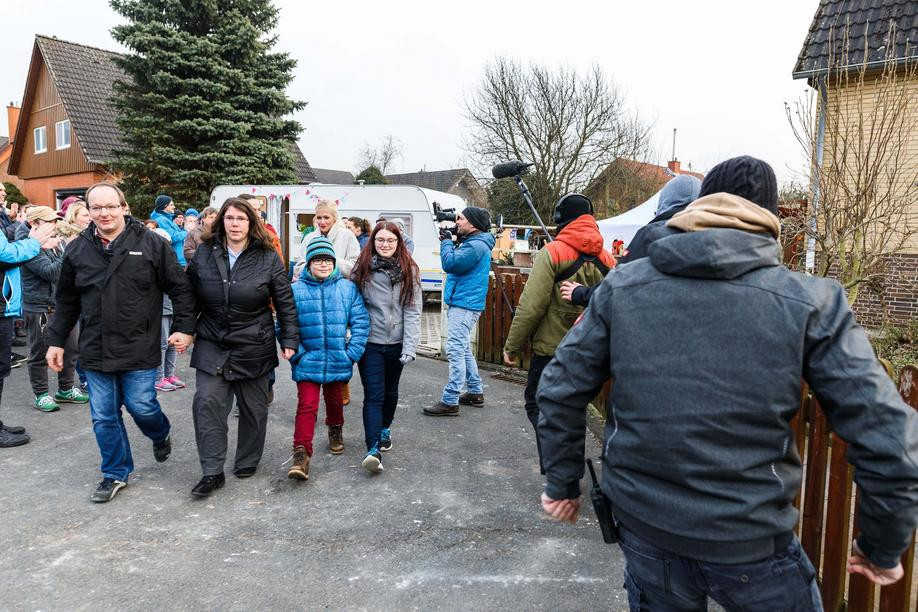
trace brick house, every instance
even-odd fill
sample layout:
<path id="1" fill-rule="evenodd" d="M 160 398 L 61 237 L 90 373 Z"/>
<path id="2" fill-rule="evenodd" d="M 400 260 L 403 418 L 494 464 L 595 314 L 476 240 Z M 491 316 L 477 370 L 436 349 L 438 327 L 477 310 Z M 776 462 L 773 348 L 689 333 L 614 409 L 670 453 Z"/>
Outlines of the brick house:
<path id="1" fill-rule="evenodd" d="M 460 196 L 471 205 L 484 208 L 488 207 L 488 199 L 487 192 L 483 189 L 475 176 L 466 168 L 436 171 L 423 171 L 411 173 L 384 175 L 389 184 L 410 185 L 440 191 Z"/>
<path id="2" fill-rule="evenodd" d="M 114 178 L 106 167 L 113 151 L 122 144 L 120 133 L 115 121 L 116 112 L 110 103 L 113 82 L 128 78 L 113 62 L 118 53 L 38 35 L 35 41 L 22 101 L 22 111 L 15 109 L 18 116 L 14 127 L 10 126 L 12 143 L 8 172 L 21 180 L 20 188 L 31 202 L 58 208 L 61 201 L 72 194 L 82 196 L 88 186 L 97 181 Z M 291 143 L 298 183 L 306 184 L 315 178 L 299 147 Z"/>
<path id="3" fill-rule="evenodd" d="M 671 179 L 677 175 L 687 174 L 703 180 L 702 174 L 683 169 L 679 160 L 668 161 L 666 167 L 624 158 L 617 158 L 599 173 L 584 190 L 584 194 L 592 200 L 598 217 L 606 217 L 620 214 L 644 202 L 663 187 Z"/>
<path id="4" fill-rule="evenodd" d="M 864 129 L 869 136 L 888 114 L 882 89 L 887 84 L 879 78 L 888 62 L 892 63 L 903 87 L 904 99 L 911 100 L 902 116 L 905 129 L 896 130 L 896 145 L 863 145 L 856 153 L 857 162 L 839 161 L 835 164 L 861 164 L 864 158 L 882 156 L 892 146 L 898 147 L 898 173 L 891 177 L 881 174 L 879 189 L 905 207 L 905 217 L 898 231 L 914 229 L 918 223 L 918 128 L 918 72 L 918 2 L 906 0 L 864 0 L 856 3 L 839 0 L 821 0 L 793 70 L 793 79 L 805 79 L 818 94 L 814 164 L 822 160 L 822 169 L 829 171 L 834 151 L 840 150 L 837 143 L 856 142 L 847 132 Z M 918 235 L 912 235 L 904 247 L 886 255 L 887 275 L 883 285 L 870 286 L 860 290 L 854 308 L 861 324 L 874 325 L 886 322 L 901 324 L 918 319 Z M 831 196 L 821 194 L 821 184 L 814 197 L 815 207 L 831 202 Z M 862 188 L 856 185 L 847 185 L 851 193 L 857 194 Z M 846 166 L 846 176 L 858 176 L 858 172 Z M 863 84 L 854 83 L 863 70 Z M 883 235 L 868 231 L 867 237 Z M 841 161 L 849 158 L 835 154 Z"/>

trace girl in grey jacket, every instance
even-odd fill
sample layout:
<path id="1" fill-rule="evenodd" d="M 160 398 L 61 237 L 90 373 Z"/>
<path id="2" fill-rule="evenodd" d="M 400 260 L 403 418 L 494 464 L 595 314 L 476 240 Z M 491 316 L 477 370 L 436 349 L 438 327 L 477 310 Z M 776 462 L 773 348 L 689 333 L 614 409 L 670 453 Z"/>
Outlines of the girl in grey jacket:
<path id="1" fill-rule="evenodd" d="M 370 235 L 368 247 L 363 249 L 354 267 L 352 277 L 363 297 L 370 319 L 370 333 L 364 354 L 357 363 L 364 392 L 363 416 L 367 454 L 362 464 L 368 472 L 377 473 L 382 471 L 381 453 L 393 448 L 390 431 L 398 401 L 398 385 L 403 367 L 415 359 L 420 332 L 420 321 L 423 301 L 418 267 L 411 257 L 398 226 L 390 222 L 380 222 Z"/>

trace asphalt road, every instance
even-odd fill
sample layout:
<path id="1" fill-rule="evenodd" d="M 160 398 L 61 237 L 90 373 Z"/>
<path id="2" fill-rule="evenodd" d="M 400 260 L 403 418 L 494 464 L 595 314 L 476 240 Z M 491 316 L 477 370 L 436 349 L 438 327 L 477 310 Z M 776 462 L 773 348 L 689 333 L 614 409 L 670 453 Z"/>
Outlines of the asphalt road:
<path id="1" fill-rule="evenodd" d="M 227 466 L 227 486 L 206 500 L 194 500 L 188 493 L 200 476 L 190 411 L 193 388 L 159 395 L 173 426 L 174 452 L 165 464 L 155 464 L 150 443 L 127 418 L 136 467 L 129 484 L 110 504 L 92 504 L 88 497 L 99 481 L 98 457 L 87 406 L 65 405 L 59 413 L 44 414 L 33 409 L 25 368 L 16 369 L 6 381 L 1 416 L 6 423 L 26 425 L 34 441 L 23 447 L 0 450 L 0 537 L 0 609 L 5 610 L 211 610 L 395 609 L 626 610 L 619 549 L 603 544 L 591 510 L 573 527 L 542 518 L 537 500 L 541 489 L 533 437 L 522 407 L 522 387 L 485 375 L 487 407 L 465 408 L 458 419 L 421 416 L 421 408 L 436 401 L 446 377 L 446 363 L 422 358 L 405 369 L 393 435 L 394 449 L 383 456 L 385 472 L 373 477 L 362 470 L 361 390 L 358 376 L 352 382 L 352 404 L 346 408 L 345 454 L 329 455 L 322 407 L 309 482 L 287 480 L 284 462 L 289 458 L 296 390 L 283 364 L 269 421 L 266 451 L 256 477 L 238 481 Z M 179 374 L 193 387 L 187 356 L 179 357 Z M 598 457 L 599 444 L 590 437 L 587 450 Z M 230 454 L 234 451 L 235 422 L 230 425 Z"/>

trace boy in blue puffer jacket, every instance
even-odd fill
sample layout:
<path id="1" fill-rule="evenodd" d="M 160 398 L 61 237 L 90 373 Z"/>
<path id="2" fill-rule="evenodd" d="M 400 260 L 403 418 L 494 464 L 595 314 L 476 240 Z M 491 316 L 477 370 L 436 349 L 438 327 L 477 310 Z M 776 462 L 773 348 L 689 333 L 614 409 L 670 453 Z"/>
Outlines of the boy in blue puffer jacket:
<path id="1" fill-rule="evenodd" d="M 369 334 L 370 321 L 361 296 L 355 284 L 341 276 L 335 265 L 335 252 L 331 241 L 323 237 L 316 237 L 310 242 L 305 253 L 306 267 L 292 286 L 297 310 L 300 339 L 299 351 L 291 358 L 292 376 L 297 385 L 298 401 L 294 432 L 293 464 L 287 477 L 305 480 L 309 478 L 309 459 L 313 452 L 313 439 L 318 407 L 320 386 L 324 389 L 330 452 L 339 455 L 344 449 L 342 430 L 344 420 L 342 390 L 343 384 L 351 378 L 354 364 L 363 354 Z"/>

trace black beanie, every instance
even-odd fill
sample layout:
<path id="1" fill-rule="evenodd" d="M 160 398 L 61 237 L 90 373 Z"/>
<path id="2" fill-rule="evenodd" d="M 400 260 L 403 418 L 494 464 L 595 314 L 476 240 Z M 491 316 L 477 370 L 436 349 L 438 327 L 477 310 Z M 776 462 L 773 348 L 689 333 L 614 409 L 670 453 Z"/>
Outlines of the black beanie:
<path id="1" fill-rule="evenodd" d="M 585 214 L 592 214 L 593 210 L 591 200 L 582 194 L 576 193 L 564 195 L 557 203 L 554 211 L 553 220 L 556 226 L 562 226 Z"/>
<path id="2" fill-rule="evenodd" d="M 777 215 L 778 211 L 778 193 L 775 173 L 769 164 L 761 160 L 748 156 L 741 156 L 729 159 L 717 165 L 706 174 L 701 186 L 700 197 L 714 193 L 724 192 L 742 197 Z"/>
<path id="3" fill-rule="evenodd" d="M 489 212 L 482 208 L 469 206 L 464 209 L 461 214 L 466 219 L 477 229 L 486 232 L 490 230 L 491 224 Z"/>

